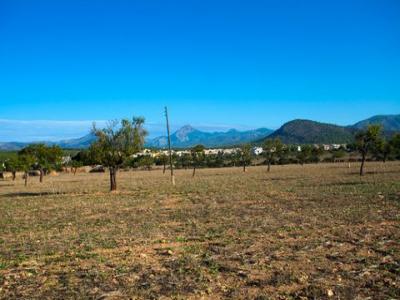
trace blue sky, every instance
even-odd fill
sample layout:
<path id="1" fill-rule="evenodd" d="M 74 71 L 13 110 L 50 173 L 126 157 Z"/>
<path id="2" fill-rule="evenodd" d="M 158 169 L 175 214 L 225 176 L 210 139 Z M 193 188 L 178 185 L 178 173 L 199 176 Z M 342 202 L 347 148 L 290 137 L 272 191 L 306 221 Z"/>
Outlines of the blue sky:
<path id="1" fill-rule="evenodd" d="M 145 116 L 152 136 L 162 133 L 164 104 L 169 106 L 173 129 L 186 124 L 208 130 L 224 130 L 231 127 L 242 129 L 261 127 L 278 128 L 282 123 L 295 118 L 304 118 L 346 125 L 376 114 L 389 114 L 400 113 L 400 0 L 277 1 L 210 1 L 206 0 L 180 1 L 39 1 L 0 0 L 0 141 L 55 139 L 75 137 L 86 133 L 92 122 L 139 115 Z"/>

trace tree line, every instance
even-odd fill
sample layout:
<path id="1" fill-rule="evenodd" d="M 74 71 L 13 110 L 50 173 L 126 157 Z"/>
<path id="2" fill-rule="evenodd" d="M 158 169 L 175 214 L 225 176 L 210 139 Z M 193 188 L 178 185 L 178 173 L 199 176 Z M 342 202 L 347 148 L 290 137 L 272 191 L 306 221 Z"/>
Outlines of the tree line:
<path id="1" fill-rule="evenodd" d="M 110 121 L 105 128 L 99 129 L 94 125 L 92 131 L 98 139 L 90 145 L 89 149 L 80 151 L 68 161 L 63 161 L 63 150 L 57 146 L 47 146 L 43 144 L 33 144 L 19 151 L 17 155 L 0 162 L 0 172 L 11 172 L 14 181 L 17 172 L 23 171 L 26 186 L 31 170 L 39 171 L 39 181 L 43 183 L 43 176 L 54 170 L 61 170 L 65 167 L 69 167 L 75 172 L 80 166 L 89 165 L 101 165 L 108 169 L 110 181 L 110 191 L 117 190 L 117 174 L 119 169 L 136 168 L 142 168 L 150 170 L 154 165 L 162 166 L 165 174 L 169 159 L 164 153 L 156 157 L 148 155 L 134 156 L 143 150 L 145 138 L 148 132 L 143 127 L 145 120 L 141 117 L 134 117 L 130 120 L 126 119 Z M 243 145 L 232 153 L 221 153 L 206 155 L 204 145 L 198 145 L 190 149 L 190 151 L 181 155 L 172 155 L 173 164 L 174 168 L 183 169 L 192 169 L 192 177 L 196 175 L 196 169 L 208 167 L 216 168 L 221 167 L 242 167 L 244 173 L 250 164 L 266 164 L 269 173 L 272 165 L 297 163 L 302 165 L 308 163 L 317 163 L 321 161 L 335 161 L 357 154 L 360 158 L 360 176 L 364 175 L 365 162 L 369 159 L 385 161 L 389 160 L 400 159 L 400 133 L 393 135 L 391 139 L 385 139 L 382 134 L 383 127 L 377 125 L 371 125 L 364 130 L 357 132 L 355 136 L 355 142 L 345 149 L 341 148 L 327 152 L 323 148 L 310 145 L 302 145 L 300 152 L 297 146 L 284 144 L 278 139 L 268 139 L 264 142 L 262 155 L 258 156 L 254 155 L 250 144 Z"/>

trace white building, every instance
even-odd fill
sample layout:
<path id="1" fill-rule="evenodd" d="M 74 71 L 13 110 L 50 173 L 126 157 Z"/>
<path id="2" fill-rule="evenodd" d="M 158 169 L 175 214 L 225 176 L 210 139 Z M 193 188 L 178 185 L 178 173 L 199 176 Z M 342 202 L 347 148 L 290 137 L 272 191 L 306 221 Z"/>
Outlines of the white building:
<path id="1" fill-rule="evenodd" d="M 324 144 L 323 147 L 324 151 L 328 151 L 332 149 L 331 145 Z"/>
<path id="2" fill-rule="evenodd" d="M 259 156 L 257 155 L 261 155 L 264 151 L 262 147 L 253 147 L 252 150 L 253 154 Z"/>

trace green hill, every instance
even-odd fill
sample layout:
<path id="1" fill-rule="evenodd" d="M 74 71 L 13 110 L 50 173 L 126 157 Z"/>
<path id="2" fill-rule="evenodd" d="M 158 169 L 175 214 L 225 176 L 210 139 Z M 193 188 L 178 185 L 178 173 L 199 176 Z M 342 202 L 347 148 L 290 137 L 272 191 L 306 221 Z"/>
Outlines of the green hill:
<path id="1" fill-rule="evenodd" d="M 349 143 L 353 141 L 353 136 L 350 130 L 345 127 L 331 124 L 317 122 L 315 121 L 298 119 L 286 123 L 272 134 L 267 137 L 268 139 L 273 138 L 279 138 L 283 143 L 292 144 L 328 144 L 335 143 L 339 144 L 344 143 Z"/>
<path id="2" fill-rule="evenodd" d="M 366 128 L 368 125 L 375 124 L 379 124 L 383 126 L 385 132 L 388 133 L 399 132 L 400 130 L 400 114 L 396 115 L 377 115 L 367 119 L 360 121 L 350 127 L 354 129 L 354 130 L 358 130 Z"/>

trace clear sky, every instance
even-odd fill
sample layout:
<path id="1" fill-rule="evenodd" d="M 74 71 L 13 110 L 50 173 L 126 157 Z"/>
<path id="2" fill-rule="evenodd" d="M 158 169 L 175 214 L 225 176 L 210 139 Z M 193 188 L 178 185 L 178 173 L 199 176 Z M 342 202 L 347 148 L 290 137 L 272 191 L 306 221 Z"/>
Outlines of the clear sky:
<path id="1" fill-rule="evenodd" d="M 186 124 L 205 129 L 249 128 L 262 127 L 276 128 L 295 117 L 346 125 L 376 114 L 400 114 L 400 0 L 346 0 L 324 1 L 273 0 L 253 1 L 184 0 L 80 1 L 36 1 L 0 0 L 0 141 L 68 138 L 78 136 L 87 131 L 92 120 L 105 120 L 140 115 L 146 116 L 152 135 L 158 135 L 163 121 L 163 105 L 169 106 L 173 128 Z"/>

